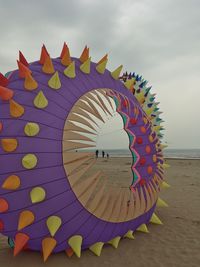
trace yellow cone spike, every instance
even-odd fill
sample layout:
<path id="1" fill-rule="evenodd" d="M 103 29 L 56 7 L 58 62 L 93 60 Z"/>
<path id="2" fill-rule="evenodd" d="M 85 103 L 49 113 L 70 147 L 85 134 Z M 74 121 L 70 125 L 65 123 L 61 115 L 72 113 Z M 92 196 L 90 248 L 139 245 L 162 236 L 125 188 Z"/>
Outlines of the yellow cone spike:
<path id="1" fill-rule="evenodd" d="M 86 45 L 80 57 L 80 59 L 81 63 L 82 63 L 88 60 L 89 56 L 89 47 L 88 49 Z"/>
<path id="2" fill-rule="evenodd" d="M 76 256 L 80 258 L 81 254 L 82 237 L 83 236 L 78 235 L 74 235 L 76 236 L 72 236 L 68 241 L 69 246 L 70 246 L 76 255 Z"/>
<path id="3" fill-rule="evenodd" d="M 50 233 L 52 237 L 54 236 L 60 227 L 62 223 L 62 221 L 60 217 L 56 216 L 51 216 L 47 219 L 46 223 Z"/>
<path id="4" fill-rule="evenodd" d="M 24 210 L 26 211 L 22 211 L 20 214 L 18 224 L 18 231 L 26 227 L 27 226 L 31 225 L 34 221 L 35 220 L 35 216 L 34 216 L 33 212 L 32 212 L 28 210 Z"/>
<path id="5" fill-rule="evenodd" d="M 114 238 L 107 243 L 110 244 L 115 248 L 118 248 L 119 242 L 121 238 L 122 237 L 118 236 Z"/>
<path id="6" fill-rule="evenodd" d="M 143 224 L 139 226 L 136 230 L 144 233 L 149 233 L 148 229 L 146 225 L 147 224 Z"/>
<path id="7" fill-rule="evenodd" d="M 164 169 L 169 168 L 171 166 L 168 164 L 164 163 L 163 166 Z"/>
<path id="8" fill-rule="evenodd" d="M 150 221 L 151 223 L 161 225 L 163 224 L 156 214 L 154 213 L 153 213 L 151 218 Z"/>
<path id="9" fill-rule="evenodd" d="M 11 138 L 3 138 L 5 139 L 1 139 L 1 141 L 2 147 L 5 152 L 11 152 L 15 151 L 18 145 L 18 143 L 17 139 Z"/>
<path id="10" fill-rule="evenodd" d="M 118 80 L 123 67 L 123 65 L 121 65 L 112 72 L 111 73 L 112 78 L 116 80 Z"/>
<path id="11" fill-rule="evenodd" d="M 31 91 L 36 89 L 38 88 L 38 84 L 35 80 L 30 73 L 28 73 L 25 78 L 24 86 L 25 88 L 26 89 Z"/>
<path id="12" fill-rule="evenodd" d="M 60 89 L 61 85 L 61 84 L 60 80 L 59 75 L 57 70 L 53 75 L 48 82 L 49 87 L 56 90 Z"/>
<path id="13" fill-rule="evenodd" d="M 134 79 L 127 79 L 127 80 L 124 84 L 127 89 L 130 89 L 131 87 L 134 83 Z"/>
<path id="14" fill-rule="evenodd" d="M 102 249 L 104 244 L 103 242 L 98 242 L 89 247 L 90 251 L 92 251 L 96 256 L 100 256 L 101 254 Z"/>
<path id="15" fill-rule="evenodd" d="M 15 190 L 19 188 L 21 183 L 20 180 L 20 178 L 19 177 L 15 175 L 10 175 L 12 176 L 7 177 L 3 184 L 2 183 L 2 188 L 8 190 Z"/>
<path id="16" fill-rule="evenodd" d="M 155 108 L 149 108 L 145 110 L 146 114 L 149 116 L 153 113 L 154 109 Z"/>
<path id="17" fill-rule="evenodd" d="M 89 58 L 81 65 L 80 64 L 80 69 L 83 73 L 88 74 L 90 73 L 90 67 L 91 61 L 91 57 Z"/>
<path id="18" fill-rule="evenodd" d="M 57 242 L 54 238 L 48 237 L 42 240 L 42 245 L 43 257 L 45 263 L 46 261 L 56 246 Z"/>
<path id="19" fill-rule="evenodd" d="M 70 63 L 70 64 L 64 71 L 65 76 L 67 76 L 69 78 L 75 78 L 76 77 L 75 68 L 75 62 L 74 61 Z"/>
<path id="20" fill-rule="evenodd" d="M 49 55 L 47 56 L 46 56 L 43 67 L 42 66 L 42 71 L 45 73 L 49 74 L 53 74 L 55 72 L 53 64 L 51 59 Z"/>
<path id="21" fill-rule="evenodd" d="M 160 144 L 160 148 L 163 149 L 167 148 L 169 146 L 165 144 Z"/>
<path id="22" fill-rule="evenodd" d="M 158 207 L 168 207 L 168 204 L 160 198 L 158 198 L 156 205 Z"/>
<path id="23" fill-rule="evenodd" d="M 109 59 L 105 59 L 105 60 L 98 64 L 97 63 L 96 69 L 98 73 L 103 74 L 104 74 L 108 60 Z"/>
<path id="24" fill-rule="evenodd" d="M 140 104 L 142 104 L 146 101 L 145 100 L 144 92 L 141 92 L 135 95 L 135 96 Z"/>
<path id="25" fill-rule="evenodd" d="M 133 232 L 134 231 L 130 230 L 124 235 L 124 238 L 134 239 Z"/>
<path id="26" fill-rule="evenodd" d="M 29 154 L 25 155 L 22 159 L 22 164 L 24 168 L 29 169 L 33 169 L 37 164 L 37 157 L 33 154 Z"/>
<path id="27" fill-rule="evenodd" d="M 45 198 L 46 197 L 46 193 L 44 189 L 41 187 L 36 187 L 32 189 L 30 193 L 31 202 L 34 203 L 42 202 Z"/>
<path id="28" fill-rule="evenodd" d="M 37 95 L 34 100 L 34 103 L 35 107 L 40 108 L 38 109 L 43 109 L 48 106 L 48 101 L 46 97 L 45 96 L 41 90 Z"/>
<path id="29" fill-rule="evenodd" d="M 28 136 L 35 136 L 39 133 L 40 129 L 39 125 L 36 123 L 29 122 L 25 125 L 24 130 L 25 134 Z"/>
<path id="30" fill-rule="evenodd" d="M 167 182 L 163 181 L 161 185 L 161 188 L 165 189 L 166 187 L 166 189 L 169 188 L 170 188 L 170 186 Z"/>
<path id="31" fill-rule="evenodd" d="M 10 115 L 15 118 L 17 118 L 21 117 L 24 113 L 24 107 L 19 104 L 13 100 L 11 98 L 10 103 Z"/>
<path id="32" fill-rule="evenodd" d="M 159 124 L 158 126 L 154 126 L 153 129 L 156 133 L 157 132 L 160 130 L 161 126 Z"/>

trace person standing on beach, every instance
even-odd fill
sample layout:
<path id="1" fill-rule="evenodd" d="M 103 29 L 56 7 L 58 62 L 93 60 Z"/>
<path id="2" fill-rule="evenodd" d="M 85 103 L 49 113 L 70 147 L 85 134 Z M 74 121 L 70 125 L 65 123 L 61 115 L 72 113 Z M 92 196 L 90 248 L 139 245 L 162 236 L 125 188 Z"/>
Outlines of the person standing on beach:
<path id="1" fill-rule="evenodd" d="M 96 158 L 98 158 L 99 151 L 97 149 L 95 153 L 96 154 Z"/>
<path id="2" fill-rule="evenodd" d="M 105 154 L 104 150 L 103 152 L 102 150 L 102 156 L 104 159 Z"/>
<path id="3" fill-rule="evenodd" d="M 107 159 L 109 159 L 109 154 L 107 152 Z"/>

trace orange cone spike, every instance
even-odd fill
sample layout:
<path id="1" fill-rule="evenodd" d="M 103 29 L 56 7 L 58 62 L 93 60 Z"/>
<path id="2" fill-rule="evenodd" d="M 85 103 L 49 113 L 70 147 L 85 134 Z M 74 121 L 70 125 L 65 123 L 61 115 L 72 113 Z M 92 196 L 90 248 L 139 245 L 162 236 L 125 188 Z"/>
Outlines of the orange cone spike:
<path id="1" fill-rule="evenodd" d="M 71 249 L 73 248 L 68 248 L 67 250 L 66 248 L 66 253 L 69 258 L 71 258 L 74 253 L 75 252 Z"/>
<path id="2" fill-rule="evenodd" d="M 21 78 L 25 78 L 27 75 L 32 73 L 31 70 L 30 70 L 21 62 L 17 60 L 19 72 L 19 77 Z"/>
<path id="3" fill-rule="evenodd" d="M 66 42 L 64 42 L 62 50 L 60 56 L 60 58 L 64 58 L 63 57 L 68 49 Z"/>
<path id="4" fill-rule="evenodd" d="M 46 45 L 43 45 L 41 51 L 40 59 L 39 63 L 43 65 L 47 56 L 49 56 L 49 54 L 45 46 Z"/>
<path id="5" fill-rule="evenodd" d="M 31 74 L 27 74 L 29 75 L 26 75 L 24 85 L 25 89 L 32 91 L 33 90 L 37 89 L 38 85 L 38 84 L 34 78 L 33 78 Z"/>
<path id="6" fill-rule="evenodd" d="M 53 74 L 55 72 L 53 64 L 51 59 L 49 55 L 45 58 L 45 60 L 44 64 L 42 68 L 43 72 L 49 74 Z"/>
<path id="7" fill-rule="evenodd" d="M 0 124 L 0 133 L 3 129 L 3 125 L 1 121 Z"/>
<path id="8" fill-rule="evenodd" d="M 11 98 L 10 103 L 10 114 L 11 116 L 16 118 L 21 117 L 24 113 L 24 107 L 19 104 L 13 100 Z"/>
<path id="9" fill-rule="evenodd" d="M 1 72 L 0 74 L 0 85 L 6 87 L 8 85 L 9 81 Z"/>
<path id="10" fill-rule="evenodd" d="M 101 58 L 97 64 L 98 65 L 102 63 L 103 62 L 108 59 L 108 54 L 106 54 L 102 59 Z"/>
<path id="11" fill-rule="evenodd" d="M 89 47 L 88 49 L 86 45 L 80 57 L 80 60 L 83 64 L 89 57 Z"/>
<path id="12" fill-rule="evenodd" d="M 56 246 L 57 242 L 54 238 L 48 237 L 44 239 L 43 238 L 42 243 L 43 256 L 44 262 L 48 259 L 48 258 Z"/>
<path id="13" fill-rule="evenodd" d="M 19 52 L 19 61 L 24 65 L 27 67 L 29 67 L 29 64 L 24 56 L 20 50 Z"/>
<path id="14" fill-rule="evenodd" d="M 15 256 L 21 252 L 29 240 L 30 238 L 29 236 L 23 233 L 17 233 L 15 237 L 15 243 L 14 252 L 14 256 Z"/>
<path id="15" fill-rule="evenodd" d="M 6 212 L 9 208 L 8 202 L 3 198 L 0 198 L 0 213 Z"/>
<path id="16" fill-rule="evenodd" d="M 14 93 L 11 89 L 1 86 L 0 87 L 0 98 L 3 100 L 9 100 L 13 97 Z"/>

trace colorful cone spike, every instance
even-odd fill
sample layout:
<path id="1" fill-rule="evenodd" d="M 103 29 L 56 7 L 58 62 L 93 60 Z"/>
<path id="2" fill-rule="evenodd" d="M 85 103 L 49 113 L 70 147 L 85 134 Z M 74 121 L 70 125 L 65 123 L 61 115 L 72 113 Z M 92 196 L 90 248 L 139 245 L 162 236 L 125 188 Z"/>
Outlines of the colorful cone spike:
<path id="1" fill-rule="evenodd" d="M 67 250 L 65 251 L 68 257 L 71 258 L 73 256 L 74 252 L 71 248 L 67 248 L 69 249 L 65 249 Z"/>
<path id="2" fill-rule="evenodd" d="M 45 61 L 46 57 L 50 56 L 49 55 L 49 54 L 44 44 L 41 49 L 41 52 L 40 59 L 39 63 L 43 65 Z"/>
<path id="3" fill-rule="evenodd" d="M 130 230 L 124 235 L 124 238 L 134 239 L 133 232 L 134 231 Z"/>
<path id="4" fill-rule="evenodd" d="M 164 163 L 163 166 L 164 169 L 169 168 L 171 166 L 168 164 Z"/>
<path id="5" fill-rule="evenodd" d="M 161 225 L 163 224 L 156 214 L 154 213 L 153 213 L 151 218 L 150 221 L 151 223 Z"/>
<path id="6" fill-rule="evenodd" d="M 61 61 L 62 65 L 66 66 L 70 65 L 70 64 L 72 61 L 70 55 L 69 49 L 67 45 L 66 44 L 65 42 L 63 48 L 63 49 L 61 53 Z"/>
<path id="7" fill-rule="evenodd" d="M 21 233 L 17 233 L 15 237 L 15 243 L 14 252 L 14 256 L 15 256 L 20 253 L 23 249 L 25 245 L 26 245 L 30 238 L 27 234 Z"/>
<path id="8" fill-rule="evenodd" d="M 24 107 L 19 104 L 15 101 L 11 99 L 10 102 L 10 115 L 15 118 L 17 118 L 21 117 L 24 113 Z"/>
<path id="9" fill-rule="evenodd" d="M 97 65 L 98 65 L 107 60 L 108 60 L 108 54 L 107 54 L 101 58 L 98 62 Z"/>
<path id="10" fill-rule="evenodd" d="M 27 75 L 32 73 L 31 70 L 30 71 L 28 67 L 27 67 L 21 62 L 17 60 L 18 67 L 19 71 L 19 77 L 21 78 L 25 78 Z"/>
<path id="11" fill-rule="evenodd" d="M 32 189 L 30 193 L 31 202 L 33 203 L 37 203 L 41 202 L 45 199 L 46 195 L 46 194 L 45 190 L 41 187 L 36 187 Z"/>
<path id="12" fill-rule="evenodd" d="M 8 203 L 4 198 L 0 198 L 0 213 L 6 212 L 9 208 L 9 204 Z"/>
<path id="13" fill-rule="evenodd" d="M 101 254 L 102 249 L 104 244 L 103 242 L 98 242 L 94 244 L 89 247 L 90 251 L 92 251 L 96 256 L 100 256 Z"/>
<path id="14" fill-rule="evenodd" d="M 107 243 L 110 244 L 115 248 L 118 248 L 119 242 L 121 238 L 122 237 L 118 236 L 114 238 Z"/>
<path id="15" fill-rule="evenodd" d="M 22 211 L 19 216 L 18 225 L 18 231 L 21 230 L 26 227 L 30 225 L 34 222 L 35 218 L 34 214 L 32 214 L 34 213 L 28 210 L 24 210 L 26 211 Z"/>
<path id="16" fill-rule="evenodd" d="M 20 50 L 19 53 L 19 60 L 24 66 L 29 67 L 29 64 L 24 56 Z"/>
<path id="17" fill-rule="evenodd" d="M 48 101 L 43 92 L 41 90 L 34 99 L 34 103 L 35 107 L 40 108 L 38 109 L 43 109 L 47 107 L 48 105 Z"/>
<path id="18" fill-rule="evenodd" d="M 5 139 L 1 139 L 1 141 L 2 147 L 5 152 L 12 152 L 16 150 L 18 143 L 17 139 L 11 138 L 3 138 Z"/>
<path id="19" fill-rule="evenodd" d="M 160 198 L 158 198 L 156 205 L 158 207 L 168 207 L 168 204 Z"/>
<path id="20" fill-rule="evenodd" d="M 21 183 L 20 179 L 19 177 L 15 175 L 10 175 L 12 176 L 7 177 L 3 184 L 2 183 L 2 188 L 8 190 L 15 190 L 19 188 Z"/>
<path id="21" fill-rule="evenodd" d="M 123 67 L 123 65 L 121 65 L 112 72 L 111 73 L 112 78 L 116 80 L 118 80 Z"/>
<path id="22" fill-rule="evenodd" d="M 50 237 L 46 237 L 48 238 L 44 238 L 42 241 L 42 245 L 43 257 L 45 263 L 46 261 L 56 246 L 57 245 L 57 241 L 54 238 Z"/>
<path id="23" fill-rule="evenodd" d="M 135 94 L 135 96 L 140 104 L 143 104 L 145 101 L 145 97 L 143 92 L 142 92 Z"/>
<path id="24" fill-rule="evenodd" d="M 104 74 L 108 60 L 107 57 L 105 60 L 97 64 L 96 69 L 98 73 L 103 74 Z"/>
<path id="25" fill-rule="evenodd" d="M 9 81 L 1 72 L 0 74 L 0 86 L 6 87 L 8 85 Z"/>
<path id="26" fill-rule="evenodd" d="M 67 46 L 66 42 L 64 42 L 62 50 L 60 56 L 60 58 L 64 58 L 63 57 L 66 52 L 68 47 Z"/>
<path id="27" fill-rule="evenodd" d="M 89 56 L 89 47 L 88 49 L 86 45 L 84 49 L 85 50 L 83 50 L 81 55 L 80 58 L 81 63 L 83 63 L 88 60 Z"/>
<path id="28" fill-rule="evenodd" d="M 88 74 L 90 73 L 90 68 L 91 58 L 89 58 L 85 61 L 84 62 L 81 66 L 80 64 L 80 69 L 83 73 Z"/>
<path id="29" fill-rule="evenodd" d="M 42 66 L 42 71 L 47 74 L 53 74 L 55 72 L 53 64 L 51 59 L 49 55 L 47 56 L 46 56 L 43 67 Z"/>
<path id="30" fill-rule="evenodd" d="M 130 89 L 131 87 L 134 83 L 134 79 L 127 79 L 127 80 L 124 84 L 127 89 Z"/>
<path id="31" fill-rule="evenodd" d="M 170 188 L 170 186 L 167 182 L 163 181 L 161 185 L 161 188 Z"/>
<path id="32" fill-rule="evenodd" d="M 40 129 L 39 125 L 37 123 L 29 122 L 25 125 L 24 131 L 27 136 L 35 136 L 39 133 Z"/>
<path id="33" fill-rule="evenodd" d="M 29 169 L 33 169 L 37 164 L 37 157 L 33 154 L 26 154 L 22 159 L 22 164 L 24 168 Z"/>
<path id="34" fill-rule="evenodd" d="M 3 231 L 4 229 L 4 224 L 2 220 L 0 220 L 0 231 Z"/>
<path id="35" fill-rule="evenodd" d="M 30 91 L 34 90 L 38 88 L 38 84 L 36 80 L 34 79 L 30 73 L 28 74 L 27 74 L 25 78 L 24 85 L 25 89 L 30 90 Z"/>
<path id="36" fill-rule="evenodd" d="M 1 86 L 0 87 L 0 97 L 1 99 L 7 101 L 5 100 L 9 100 L 13 97 L 14 93 L 11 89 Z"/>
<path id="37" fill-rule="evenodd" d="M 147 224 L 143 224 L 139 226 L 136 230 L 144 233 L 149 233 L 148 229 L 146 225 Z"/>
<path id="38" fill-rule="evenodd" d="M 54 236 L 60 227 L 62 223 L 62 221 L 60 217 L 56 216 L 51 216 L 47 219 L 46 223 L 50 233 L 52 237 Z"/>
<path id="39" fill-rule="evenodd" d="M 75 68 L 75 62 L 74 61 L 70 63 L 70 64 L 64 71 L 65 76 L 67 76 L 69 78 L 75 78 L 76 77 Z"/>
<path id="40" fill-rule="evenodd" d="M 154 108 L 149 108 L 145 110 L 145 112 L 149 117 L 153 112 Z"/>
<path id="41" fill-rule="evenodd" d="M 69 246 L 70 246 L 76 255 L 76 256 L 80 258 L 81 254 L 82 237 L 83 236 L 78 235 L 75 235 L 71 237 L 68 241 Z"/>
<path id="42" fill-rule="evenodd" d="M 59 75 L 57 70 L 53 75 L 48 82 L 49 87 L 56 90 L 60 89 L 61 85 L 61 84 L 60 80 Z"/>

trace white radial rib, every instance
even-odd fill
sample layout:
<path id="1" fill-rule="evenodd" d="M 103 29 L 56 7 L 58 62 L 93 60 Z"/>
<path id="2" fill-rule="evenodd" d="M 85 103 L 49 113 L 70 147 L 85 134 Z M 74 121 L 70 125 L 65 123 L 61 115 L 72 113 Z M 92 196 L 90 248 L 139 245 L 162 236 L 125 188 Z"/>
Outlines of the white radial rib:
<path id="1" fill-rule="evenodd" d="M 114 188 L 112 188 L 110 193 L 109 200 L 108 199 L 107 207 L 102 215 L 102 219 L 107 220 L 105 221 L 110 221 L 112 219 L 112 215 L 115 204 L 117 200 L 117 193 L 118 189 L 116 188 L 112 189 Z"/>
<path id="2" fill-rule="evenodd" d="M 71 131 L 66 131 L 65 133 L 64 131 L 63 137 L 63 141 L 74 140 L 82 141 L 82 140 L 84 141 L 95 142 L 94 140 L 81 134 Z"/>
<path id="3" fill-rule="evenodd" d="M 64 128 L 64 132 L 65 130 L 66 132 L 70 130 L 75 131 L 86 133 L 92 134 L 93 135 L 97 135 L 97 134 L 86 129 L 76 125 L 73 123 L 69 121 L 68 120 L 65 124 Z"/>
<path id="4" fill-rule="evenodd" d="M 128 209 L 127 216 L 127 220 L 129 220 L 133 218 L 134 218 L 135 208 L 135 202 L 134 195 L 132 191 L 130 191 L 130 196 Z"/>
<path id="5" fill-rule="evenodd" d="M 105 122 L 103 118 L 100 114 L 99 112 L 93 103 L 90 99 L 90 98 L 84 96 L 84 98 L 83 98 L 93 110 L 95 113 L 99 114 L 99 119 L 103 122 Z"/>
<path id="6" fill-rule="evenodd" d="M 88 93 L 86 96 L 91 100 L 92 100 L 100 107 L 102 111 L 106 114 L 106 110 L 99 99 L 99 97 L 98 97 L 96 92 L 94 91 L 92 95 L 92 93 Z M 97 97 L 97 98 L 94 96 L 95 94 Z"/>
<path id="7" fill-rule="evenodd" d="M 82 124 L 87 126 L 95 131 L 96 131 L 96 130 L 90 122 L 85 119 L 74 113 L 70 113 L 68 117 L 68 121 L 69 120 L 81 123 Z"/>
<path id="8" fill-rule="evenodd" d="M 96 215 L 96 216 L 101 218 L 103 214 L 107 208 L 107 206 L 109 199 L 111 191 L 111 188 L 108 188 L 108 191 L 104 193 L 104 194 L 98 206 L 97 211 L 96 209 L 94 214 Z"/>
<path id="9" fill-rule="evenodd" d="M 104 112 L 105 111 L 112 116 L 112 114 L 107 107 L 101 97 L 100 94 L 95 91 L 96 92 L 94 92 L 98 99 L 102 107 L 103 110 L 104 108 Z"/>
<path id="10" fill-rule="evenodd" d="M 123 197 L 123 193 L 121 187 L 118 191 L 117 197 L 118 197 L 116 202 L 115 204 L 115 208 L 114 206 L 113 212 L 111 217 L 113 221 L 117 221 L 119 217 L 121 204 Z"/>
<path id="11" fill-rule="evenodd" d="M 64 141 L 63 144 L 63 151 L 64 149 L 63 153 L 65 153 L 65 151 L 75 150 L 77 149 L 84 148 L 95 147 L 95 143 L 94 145 L 92 144 L 88 144 L 76 142 L 70 141 Z"/>
<path id="12" fill-rule="evenodd" d="M 87 203 L 86 207 L 91 213 L 95 213 L 94 212 L 98 207 L 101 200 L 105 192 L 106 182 L 105 180 L 103 184 L 104 185 L 101 185 L 100 189 L 99 189 L 94 197 L 91 201 L 90 203 Z"/>
<path id="13" fill-rule="evenodd" d="M 72 173 L 74 174 L 69 175 L 68 178 L 71 186 L 73 187 L 80 179 L 95 163 L 96 161 L 96 159 L 93 160 L 89 163 L 90 164 L 82 167 L 80 168 L 82 169 L 76 169 L 78 170 Z"/>
<path id="14" fill-rule="evenodd" d="M 119 222 L 123 222 L 125 219 L 127 215 L 128 208 L 127 203 L 128 201 L 127 188 L 125 189 L 123 189 L 123 195 L 121 203 L 120 211 L 119 216 L 117 221 Z"/>

